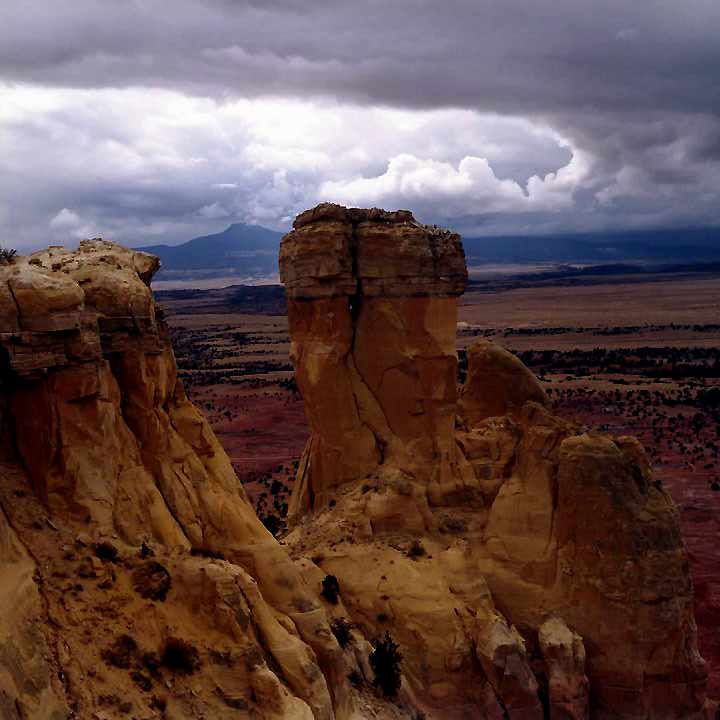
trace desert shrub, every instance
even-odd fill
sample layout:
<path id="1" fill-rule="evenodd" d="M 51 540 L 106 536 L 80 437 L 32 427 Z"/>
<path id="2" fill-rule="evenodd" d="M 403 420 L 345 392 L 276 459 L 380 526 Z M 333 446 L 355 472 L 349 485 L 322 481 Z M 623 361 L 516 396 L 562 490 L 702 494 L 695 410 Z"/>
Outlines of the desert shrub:
<path id="1" fill-rule="evenodd" d="M 338 600 L 338 595 L 340 591 L 340 587 L 337 578 L 333 575 L 326 575 L 322 582 L 322 586 L 321 595 L 332 604 L 337 604 Z"/>
<path id="2" fill-rule="evenodd" d="M 342 648 L 345 648 L 352 640 L 351 632 L 352 626 L 345 618 L 334 618 L 331 622 L 330 627 L 335 637 Z"/>
<path id="3" fill-rule="evenodd" d="M 171 587 L 171 576 L 165 567 L 161 564 L 153 560 L 144 563 L 133 572 L 132 577 L 134 590 L 144 598 L 153 600 L 164 601 Z"/>
<path id="4" fill-rule="evenodd" d="M 130 667 L 138 651 L 138 647 L 136 642 L 130 635 L 124 634 L 119 636 L 111 646 L 102 652 L 102 656 L 106 663 L 122 669 L 126 669 Z"/>
<path id="5" fill-rule="evenodd" d="M 281 519 L 274 514 L 269 514 L 260 518 L 264 525 L 273 535 L 277 535 L 277 533 L 283 528 L 283 523 Z"/>
<path id="6" fill-rule="evenodd" d="M 153 684 L 151 678 L 141 672 L 137 671 L 131 672 L 131 677 L 134 683 L 142 690 L 146 692 L 152 691 Z"/>
<path id="7" fill-rule="evenodd" d="M 426 551 L 425 549 L 419 540 L 415 539 L 411 544 L 407 554 L 412 558 L 417 558 L 422 557 L 426 555 Z"/>
<path id="8" fill-rule="evenodd" d="M 14 262 L 16 254 L 16 249 L 4 248 L 0 247 L 0 264 L 10 264 Z"/>
<path id="9" fill-rule="evenodd" d="M 162 663 L 159 655 L 155 652 L 150 651 L 143 653 L 142 658 L 141 657 L 142 665 L 153 675 L 157 675 Z"/>
<path id="10" fill-rule="evenodd" d="M 95 554 L 97 558 L 104 561 L 117 562 L 119 554 L 117 548 L 109 542 L 100 542 L 95 544 Z"/>
<path id="11" fill-rule="evenodd" d="M 370 664 L 375 676 L 373 685 L 380 688 L 386 697 L 394 697 L 401 685 L 401 671 L 400 666 L 402 659 L 402 655 L 399 651 L 399 647 L 392 639 L 387 630 L 384 637 L 378 641 L 375 649 L 370 654 L 369 658 Z"/>
<path id="12" fill-rule="evenodd" d="M 179 638 L 169 637 L 166 641 L 162 652 L 161 659 L 162 665 L 169 669 L 182 674 L 191 674 L 198 670 L 201 664 L 198 650 L 190 643 Z"/>

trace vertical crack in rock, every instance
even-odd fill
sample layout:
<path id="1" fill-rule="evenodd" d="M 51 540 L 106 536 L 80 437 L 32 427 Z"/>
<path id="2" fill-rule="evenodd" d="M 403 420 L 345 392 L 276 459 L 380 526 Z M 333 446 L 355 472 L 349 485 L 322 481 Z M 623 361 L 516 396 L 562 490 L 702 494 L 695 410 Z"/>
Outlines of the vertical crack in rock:
<path id="1" fill-rule="evenodd" d="M 21 307 L 18 301 L 12 286 L 12 284 L 9 280 L 6 284 L 9 294 L 15 306 L 18 326 L 19 329 L 22 329 L 22 316 Z"/>
<path id="2" fill-rule="evenodd" d="M 417 223 L 408 211 L 364 210 L 325 204 L 300 215 L 281 245 L 280 268 L 288 299 L 292 351 L 298 383 L 305 400 L 315 449 L 302 480 L 313 488 L 316 505 L 303 505 L 297 493 L 290 512 L 295 517 L 327 506 L 333 492 L 347 482 L 354 482 L 389 462 L 405 475 L 423 478 L 433 498 L 458 491 L 464 480 L 453 476 L 457 450 L 453 435 L 456 392 L 456 357 L 454 343 L 457 297 L 464 290 L 467 274 L 462 246 L 458 235 Z M 330 410 L 325 388 L 334 388 L 335 406 Z M 348 307 L 344 319 L 339 303 Z"/>
<path id="3" fill-rule="evenodd" d="M 356 223 L 351 221 L 351 234 L 349 240 L 349 249 L 351 260 L 352 274 L 355 280 L 355 292 L 348 296 L 348 305 L 352 327 L 352 334 L 350 344 L 346 358 L 346 365 L 351 377 L 351 381 L 356 380 L 364 385 L 365 389 L 379 406 L 378 400 L 358 370 L 355 360 L 355 353 L 358 330 L 358 324 L 363 302 L 361 281 L 358 270 L 358 240 L 356 230 Z M 356 392 L 352 392 L 357 415 L 374 436 L 376 448 L 378 453 L 378 464 L 383 466 L 385 459 L 385 450 L 387 446 L 387 442 L 372 425 L 367 422 L 367 417 L 363 410 Z"/>

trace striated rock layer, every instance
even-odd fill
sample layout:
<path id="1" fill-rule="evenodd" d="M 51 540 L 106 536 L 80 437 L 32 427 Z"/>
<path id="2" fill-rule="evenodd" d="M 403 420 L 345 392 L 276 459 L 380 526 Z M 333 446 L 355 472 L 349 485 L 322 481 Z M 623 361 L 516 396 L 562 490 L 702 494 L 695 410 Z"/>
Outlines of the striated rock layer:
<path id="1" fill-rule="evenodd" d="M 473 476 L 454 439 L 457 363 L 455 347 L 456 297 L 464 291 L 467 275 L 463 249 L 458 235 L 418 224 L 407 211 L 360 210 L 325 204 L 297 216 L 293 231 L 283 239 L 280 252 L 280 272 L 287 291 L 292 358 L 313 435 L 303 458 L 290 508 L 291 519 L 327 505 L 338 485 L 370 475 L 380 465 L 392 465 L 423 479 L 437 499 L 468 490 L 463 479 Z"/>
<path id="2" fill-rule="evenodd" d="M 467 277 L 459 236 L 416 223 L 408 211 L 359 210 L 324 204 L 300 216 L 281 247 L 281 270 L 288 294 L 292 352 L 312 431 L 292 499 L 293 530 L 280 544 L 259 522 L 208 423 L 184 395 L 163 319 L 148 287 L 158 259 L 99 240 L 83 242 L 76 252 L 54 247 L 0 268 L 0 717 L 16 719 L 215 718 L 358 720 L 369 718 L 709 718 L 704 695 L 705 667 L 697 653 L 687 561 L 672 500 L 652 479 L 642 448 L 634 439 L 585 434 L 551 414 L 541 386 L 528 370 L 502 349 L 483 342 L 470 351 L 467 383 L 457 392 L 455 347 L 456 303 Z M 370 652 L 387 630 L 402 652 L 402 683 L 396 698 L 385 698 L 375 686 Z M 336 576 L 340 593 L 321 590 L 328 574 Z"/>
<path id="3" fill-rule="evenodd" d="M 311 429 L 289 508 L 294 529 L 286 539 L 296 557 L 308 557 L 339 579 L 343 607 L 369 638 L 388 630 L 404 653 L 404 688 L 429 718 L 704 718 L 706 668 L 697 651 L 689 568 L 672 499 L 652 478 L 643 449 L 633 438 L 588 434 L 552 415 L 540 383 L 514 356 L 485 340 L 469 349 L 468 378 L 457 394 L 455 345 L 456 303 L 467 278 L 459 236 L 418 224 L 409 213 L 350 209 L 327 204 L 301 214 L 281 244 L 280 269 L 287 291 L 292 357 Z"/>

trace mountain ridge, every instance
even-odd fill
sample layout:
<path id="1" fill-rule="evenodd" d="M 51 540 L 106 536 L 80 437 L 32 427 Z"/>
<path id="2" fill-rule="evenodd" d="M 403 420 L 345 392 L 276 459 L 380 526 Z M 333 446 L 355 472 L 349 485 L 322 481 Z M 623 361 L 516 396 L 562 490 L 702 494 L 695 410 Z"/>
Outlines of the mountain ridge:
<path id="1" fill-rule="evenodd" d="M 603 233 L 564 233 L 540 236 L 526 235 L 476 236 L 462 238 L 469 265 L 545 262 L 608 263 L 627 261 L 652 263 L 720 261 L 720 228 L 707 227 L 670 230 L 649 230 Z M 162 244 L 141 246 L 134 249 L 158 255 L 164 272 L 222 271 L 250 276 L 277 275 L 277 254 L 283 233 L 254 224 L 234 223 L 220 232 L 199 236 L 179 245 Z"/>
<path id="2" fill-rule="evenodd" d="M 268 274 L 276 271 L 277 261 L 277 252 L 282 233 L 261 226 L 242 223 L 233 223 L 220 232 L 197 237 L 179 245 L 150 245 L 134 249 L 159 256 L 164 270 L 207 270 L 220 269 L 237 271 L 246 274 Z"/>

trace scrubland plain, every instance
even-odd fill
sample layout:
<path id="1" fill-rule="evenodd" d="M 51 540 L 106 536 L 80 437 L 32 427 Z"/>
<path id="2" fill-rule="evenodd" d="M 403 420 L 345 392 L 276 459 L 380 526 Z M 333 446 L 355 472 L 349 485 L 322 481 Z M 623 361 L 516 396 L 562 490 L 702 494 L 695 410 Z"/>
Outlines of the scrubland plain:
<path id="1" fill-rule="evenodd" d="M 678 506 L 693 573 L 700 649 L 711 672 L 709 695 L 720 698 L 720 550 L 716 540 L 720 532 L 720 277 L 647 277 L 574 284 L 523 283 L 522 287 L 471 286 L 461 300 L 458 327 L 460 380 L 465 369 L 465 349 L 477 337 L 486 337 L 514 351 L 542 380 L 556 410 L 590 429 L 637 436 L 648 450 L 656 478 L 668 488 Z M 168 315 L 181 376 L 192 401 L 206 413 L 265 524 L 281 536 L 295 469 L 309 432 L 290 363 L 286 318 L 276 304 L 256 312 L 232 313 L 200 293 L 188 299 L 159 298 Z"/>

